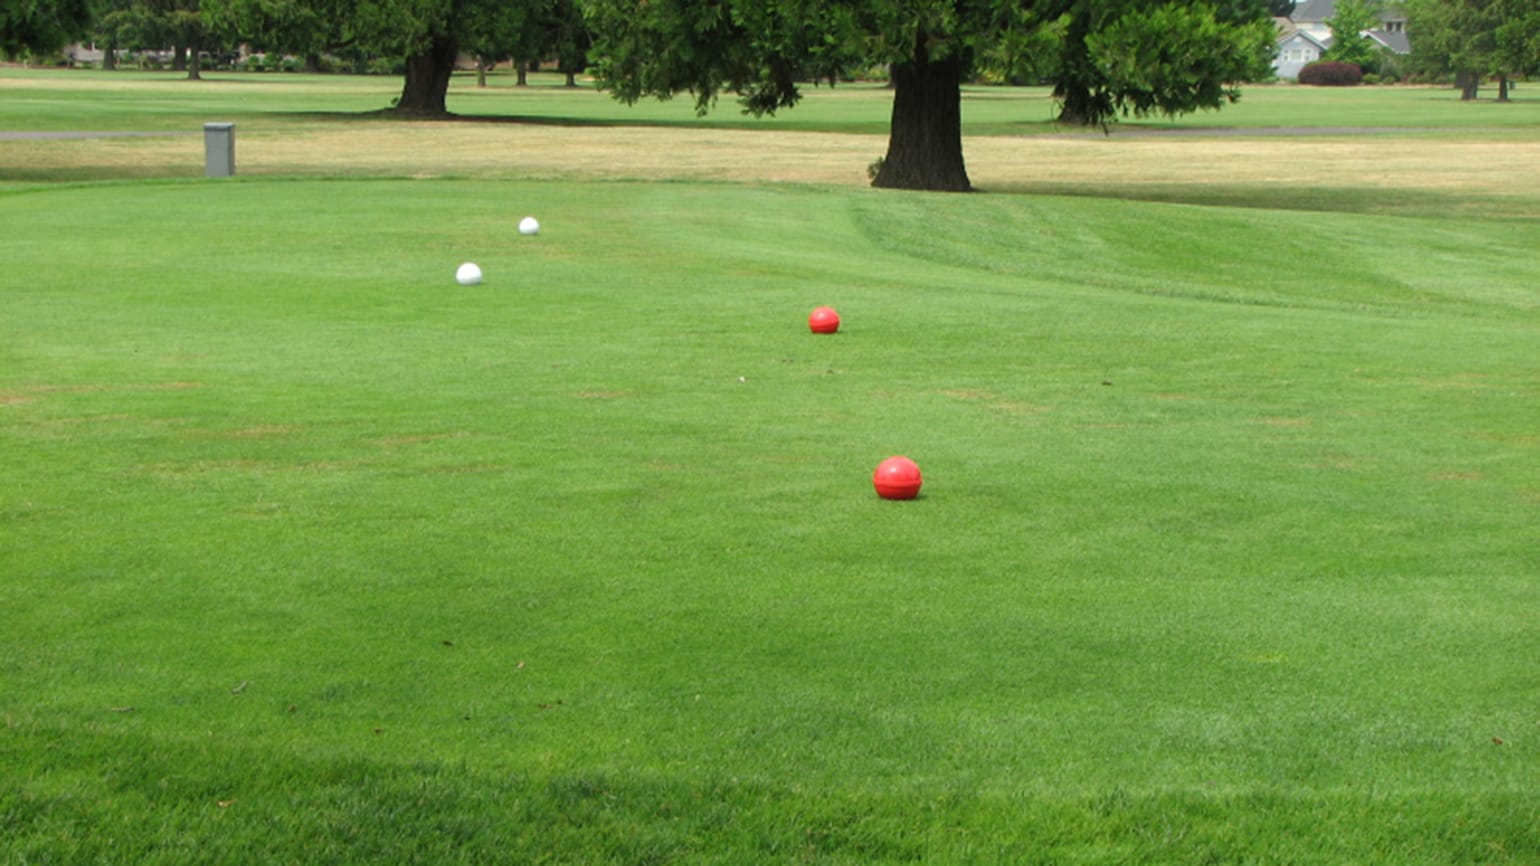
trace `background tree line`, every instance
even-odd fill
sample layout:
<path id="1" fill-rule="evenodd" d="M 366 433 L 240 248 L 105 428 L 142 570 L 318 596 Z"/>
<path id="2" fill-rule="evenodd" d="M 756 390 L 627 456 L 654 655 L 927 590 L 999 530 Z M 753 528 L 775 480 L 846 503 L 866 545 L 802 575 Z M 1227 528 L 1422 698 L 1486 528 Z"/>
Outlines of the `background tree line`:
<path id="1" fill-rule="evenodd" d="M 749 114 L 772 113 L 795 105 L 807 85 L 874 73 L 890 80 L 895 95 L 888 152 L 873 168 L 874 185 L 958 191 L 969 187 L 961 146 L 961 85 L 974 80 L 1053 84 L 1061 123 L 1097 126 L 1128 116 L 1173 115 L 1218 108 L 1239 98 L 1238 84 L 1270 77 L 1277 33 L 1272 17 L 1290 12 L 1291 0 L 0 0 L 0 51 L 55 51 L 64 41 L 93 34 L 111 59 L 117 46 L 165 46 L 195 79 L 205 51 L 216 56 L 244 48 L 294 58 L 314 70 L 328 57 L 357 71 L 381 63 L 404 78 L 394 110 L 407 115 L 443 116 L 456 59 L 469 54 L 481 65 L 552 60 L 570 76 L 590 69 L 600 86 L 624 101 L 689 93 L 702 114 L 730 93 Z M 1505 98 L 1510 77 L 1535 71 L 1540 53 L 1540 13 L 1535 0 L 1408 0 L 1412 36 L 1427 71 L 1496 77 Z M 1359 34 L 1377 21 L 1379 0 L 1345 0 L 1338 4 L 1336 59 L 1350 59 L 1371 50 Z"/>
<path id="2" fill-rule="evenodd" d="M 586 69 L 593 35 L 582 3 L 605 12 L 628 5 L 604 0 L 517 0 L 508 4 L 475 0 L 0 0 L 0 55 L 47 54 L 71 39 L 88 39 L 105 49 L 104 65 L 113 66 L 120 49 L 148 50 L 148 56 L 197 77 L 204 52 L 223 64 L 233 59 L 239 46 L 255 53 L 254 68 L 280 68 L 278 61 L 262 62 L 266 53 L 283 57 L 282 69 L 404 73 L 411 51 L 423 49 L 423 41 L 452 34 L 483 67 L 512 60 L 521 77 L 530 62 L 549 60 L 570 77 Z M 1540 72 L 1540 6 L 1533 0 L 1410 0 L 1392 4 L 1406 9 L 1415 38 L 1410 70 L 1423 78 L 1458 78 L 1470 98 L 1481 80 L 1495 81 L 1504 100 L 1511 80 Z M 1029 34 L 1013 33 L 975 60 L 973 77 L 989 83 L 1060 83 L 1091 64 L 1086 36 L 1114 25 L 1131 4 L 1095 0 L 1060 4 L 1067 13 Z M 1381 71 L 1388 58 L 1363 31 L 1375 28 L 1388 0 L 1340 0 L 1332 20 L 1333 42 L 1323 60 L 1356 64 L 1367 73 Z M 1194 4 L 1149 2 L 1145 30 L 1179 31 L 1172 7 Z M 1267 0 L 1269 16 L 1282 17 L 1293 12 L 1295 0 Z M 1068 102 L 1062 114 L 1064 121 L 1097 113 L 1096 108 Z M 1062 95 L 1069 100 L 1086 96 L 1070 83 Z M 766 7 L 780 7 L 779 15 L 796 14 L 796 8 L 771 1 Z M 697 4 L 705 16 L 721 4 Z M 1093 98 L 1117 100 L 1106 92 Z"/>
<path id="3" fill-rule="evenodd" d="M 1338 0 L 1328 21 L 1333 39 L 1321 58 L 1323 62 L 1356 65 L 1362 73 L 1408 73 L 1421 81 L 1455 81 L 1466 100 L 1476 98 L 1479 83 L 1485 79 L 1497 84 L 1499 101 L 1507 101 L 1511 80 L 1540 72 L 1540 1 L 1526 0 Z M 1404 62 L 1364 33 L 1379 28 L 1386 8 L 1398 8 L 1405 12 L 1412 55 Z"/>
<path id="4" fill-rule="evenodd" d="M 1407 0 L 1408 26 L 1413 45 L 1412 63 L 1415 71 L 1429 78 L 1455 77 L 1464 99 L 1475 99 L 1480 81 L 1489 79 L 1497 84 L 1499 101 L 1508 101 L 1510 84 L 1517 78 L 1540 74 L 1540 3 L 1535 0 Z"/>

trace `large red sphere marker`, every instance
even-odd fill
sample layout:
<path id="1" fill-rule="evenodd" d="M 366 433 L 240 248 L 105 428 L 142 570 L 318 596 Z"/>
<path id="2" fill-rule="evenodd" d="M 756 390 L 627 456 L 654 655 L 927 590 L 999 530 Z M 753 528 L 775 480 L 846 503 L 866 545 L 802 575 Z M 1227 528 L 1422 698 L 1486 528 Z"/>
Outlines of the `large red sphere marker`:
<path id="1" fill-rule="evenodd" d="M 811 313 L 808 320 L 810 329 L 813 333 L 822 334 L 831 334 L 837 332 L 840 324 L 840 319 L 838 314 L 832 307 L 821 306 L 814 309 Z"/>
<path id="2" fill-rule="evenodd" d="M 874 488 L 881 498 L 893 500 L 904 500 L 913 499 L 918 495 L 922 482 L 921 473 L 918 466 L 909 458 L 902 456 L 894 456 L 882 461 L 877 467 L 873 477 Z"/>

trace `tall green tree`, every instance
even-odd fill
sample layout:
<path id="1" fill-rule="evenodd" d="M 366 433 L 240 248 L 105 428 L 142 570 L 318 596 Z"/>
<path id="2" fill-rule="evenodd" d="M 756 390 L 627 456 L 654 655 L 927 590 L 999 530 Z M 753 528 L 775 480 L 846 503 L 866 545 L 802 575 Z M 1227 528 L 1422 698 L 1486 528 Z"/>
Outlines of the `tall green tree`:
<path id="1" fill-rule="evenodd" d="M 1504 102 L 1509 98 L 1508 77 L 1517 75 L 1528 76 L 1540 75 L 1540 5 L 1532 0 L 1504 0 L 1505 14 L 1495 33 L 1496 47 L 1493 66 L 1494 74 L 1502 76 L 1499 100 Z"/>
<path id="2" fill-rule="evenodd" d="M 543 44 L 548 20 L 552 14 L 553 0 L 526 0 L 522 2 L 502 4 L 468 4 L 463 9 L 461 27 L 463 34 L 461 49 L 477 58 L 479 70 L 507 60 L 514 60 L 522 75 L 523 64 L 533 59 L 538 60 Z"/>
<path id="3" fill-rule="evenodd" d="M 205 17 L 212 29 L 245 44 L 254 52 L 294 55 L 304 58 L 307 70 L 318 71 L 322 54 L 350 46 L 351 38 L 347 25 L 347 0 L 200 0 Z"/>
<path id="4" fill-rule="evenodd" d="M 546 0 L 355 0 L 348 20 L 359 44 L 374 53 L 404 58 L 404 83 L 394 110 L 409 116 L 441 116 L 447 114 L 447 91 L 460 51 L 469 53 L 492 52 L 505 40 L 517 38 L 524 28 L 540 28 Z"/>
<path id="5" fill-rule="evenodd" d="M 1054 89 L 1060 104 L 1059 122 L 1083 125 L 1101 124 L 1118 116 L 1179 115 L 1236 101 L 1239 97 L 1238 83 L 1261 79 L 1270 72 L 1276 37 L 1266 0 L 1224 0 L 1220 2 L 1147 2 L 1143 0 L 1099 0 L 1073 3 L 1062 51 L 1062 71 Z"/>
<path id="6" fill-rule="evenodd" d="M 1419 75 L 1430 78 L 1452 76 L 1474 80 L 1478 77 L 1470 71 L 1465 54 L 1467 40 L 1458 32 L 1452 3 L 1447 0 L 1407 0 L 1408 36 L 1412 45 L 1411 68 Z M 1474 97 L 1474 89 L 1462 86 L 1462 98 L 1469 99 Z"/>
<path id="7" fill-rule="evenodd" d="M 85 34 L 93 18 L 90 0 L 0 0 L 0 56 L 18 56 L 29 53 L 44 54 L 55 52 L 71 41 Z"/>
<path id="8" fill-rule="evenodd" d="M 201 79 L 201 56 L 209 40 L 218 32 L 208 8 L 211 0 L 106 0 L 101 6 L 96 24 L 96 32 L 109 46 L 109 50 L 119 47 L 145 51 L 171 50 L 173 69 L 186 72 L 189 79 Z"/>
<path id="9" fill-rule="evenodd" d="M 887 66 L 891 73 L 893 101 L 888 149 L 872 180 L 879 187 L 957 191 L 970 189 L 961 142 L 961 84 L 983 68 L 998 77 L 1003 66 L 1026 64 L 1028 50 L 1042 51 L 1044 30 L 1057 28 L 1083 52 L 1084 69 L 1073 70 L 1078 90 L 1096 95 L 1075 110 L 1079 120 L 1102 123 L 1121 112 L 1184 111 L 1234 98 L 1225 85 L 1256 68 L 1259 28 L 1237 37 L 1221 7 L 1245 7 L 1256 20 L 1265 20 L 1268 0 L 1168 0 L 1157 5 L 1162 27 L 1146 26 L 1153 4 L 1119 0 L 646 0 L 584 0 L 593 32 L 597 79 L 623 101 L 691 92 L 701 113 L 709 109 L 723 92 L 737 94 L 745 111 L 761 115 L 792 106 L 800 99 L 800 83 L 833 78 L 847 67 Z"/>
<path id="10" fill-rule="evenodd" d="M 575 76 L 588 68 L 592 37 L 577 0 L 554 0 L 545 35 L 545 50 L 556 60 L 556 70 L 566 75 L 566 86 L 571 87 L 576 86 Z"/>
<path id="11" fill-rule="evenodd" d="M 1534 0 L 1408 0 L 1408 36 L 1414 46 L 1412 59 L 1416 70 L 1425 75 L 1454 75 L 1462 88 L 1462 100 L 1477 99 L 1481 79 L 1488 78 L 1497 81 L 1499 101 L 1509 101 L 1509 80 L 1516 76 L 1540 73 L 1540 8 Z"/>
<path id="12" fill-rule="evenodd" d="M 1032 26 L 1046 9 L 1056 16 L 1062 3 L 951 2 L 947 0 L 851 0 L 842 3 L 804 0 L 587 0 L 585 8 L 593 34 L 596 78 L 618 98 L 630 104 L 647 95 L 667 99 L 679 93 L 690 92 L 700 113 L 708 111 L 723 93 L 736 94 L 745 111 L 759 116 L 797 104 L 804 81 L 834 80 L 851 65 L 885 65 L 891 70 L 894 92 L 889 148 L 873 181 L 878 186 L 941 190 L 969 190 L 961 144 L 960 85 L 972 65 L 984 36 L 1016 26 Z"/>
<path id="13" fill-rule="evenodd" d="M 194 80 L 201 79 L 202 55 L 211 34 L 211 29 L 201 9 L 201 0 L 172 0 L 164 9 L 166 25 L 173 34 L 174 56 L 174 68 L 186 71 L 188 78 Z"/>
<path id="14" fill-rule="evenodd" d="M 1383 0 L 1338 0 L 1332 17 L 1326 22 L 1332 33 L 1332 43 L 1322 55 L 1322 60 L 1355 64 L 1365 71 L 1378 71 L 1380 49 L 1373 39 L 1363 34 L 1380 26 L 1383 7 Z"/>

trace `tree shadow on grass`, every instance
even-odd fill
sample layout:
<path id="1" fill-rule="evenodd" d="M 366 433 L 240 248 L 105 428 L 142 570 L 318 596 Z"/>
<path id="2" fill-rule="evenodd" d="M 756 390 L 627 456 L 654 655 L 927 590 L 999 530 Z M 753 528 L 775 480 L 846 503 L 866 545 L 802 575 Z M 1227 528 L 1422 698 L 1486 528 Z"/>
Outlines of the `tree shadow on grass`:
<path id="1" fill-rule="evenodd" d="M 834 128 L 826 121 L 799 122 L 795 118 L 781 117 L 770 119 L 746 118 L 732 115 L 680 118 L 639 117 L 631 119 L 519 114 L 507 115 L 468 114 L 455 112 L 420 114 L 387 108 L 364 112 L 303 112 L 281 113 L 284 118 L 316 122 L 355 123 L 382 122 L 443 122 L 473 125 L 523 125 L 580 128 L 649 128 L 764 131 L 769 132 L 820 132 L 840 134 L 887 134 L 888 122 L 851 122 Z"/>
<path id="2" fill-rule="evenodd" d="M 1339 213 L 1382 216 L 1540 220 L 1540 204 L 1524 196 L 1477 195 L 1469 193 L 1444 193 L 1428 190 L 1372 190 L 1354 187 L 1328 187 L 1314 186 L 1281 188 L 1276 185 L 1157 184 L 1122 186 L 1114 189 L 1048 180 L 1026 180 L 978 184 L 986 192 L 1114 199 L 1200 206 Z"/>

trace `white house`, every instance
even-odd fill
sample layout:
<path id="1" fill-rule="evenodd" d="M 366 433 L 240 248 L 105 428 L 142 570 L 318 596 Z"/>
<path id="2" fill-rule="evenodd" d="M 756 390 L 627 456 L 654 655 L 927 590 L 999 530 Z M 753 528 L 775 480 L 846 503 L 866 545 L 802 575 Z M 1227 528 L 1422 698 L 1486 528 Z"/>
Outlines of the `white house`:
<path id="1" fill-rule="evenodd" d="M 1337 0 L 1301 0 L 1289 18 L 1298 29 L 1304 30 L 1319 38 L 1328 38 L 1330 34 L 1329 20 L 1335 16 Z M 1396 34 L 1400 34 L 1400 40 L 1404 45 L 1407 17 L 1404 9 L 1393 5 L 1387 5 L 1381 11 L 1380 27 L 1364 32 L 1395 50 Z M 1390 38 L 1381 40 L 1381 36 Z"/>
<path id="2" fill-rule="evenodd" d="M 1332 37 L 1329 20 L 1335 16 L 1336 0 L 1302 0 L 1288 18 L 1274 19 L 1280 28 L 1273 68 L 1280 79 L 1296 79 L 1302 66 L 1319 59 L 1322 52 L 1331 45 Z M 1397 54 L 1410 54 L 1410 45 L 1406 32 L 1406 13 L 1400 7 L 1388 6 L 1382 10 L 1380 26 L 1362 33 L 1386 49 Z"/>
<path id="3" fill-rule="evenodd" d="M 1274 72 L 1279 79 L 1296 80 L 1300 71 L 1305 65 L 1318 61 L 1331 42 L 1329 34 L 1325 39 L 1319 38 L 1304 30 L 1292 29 L 1288 32 L 1280 34 L 1273 63 Z"/>

